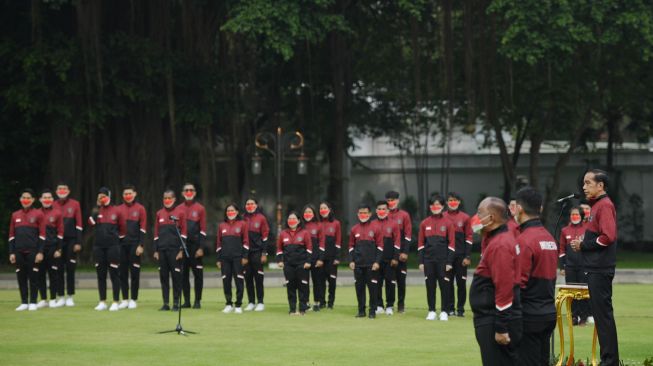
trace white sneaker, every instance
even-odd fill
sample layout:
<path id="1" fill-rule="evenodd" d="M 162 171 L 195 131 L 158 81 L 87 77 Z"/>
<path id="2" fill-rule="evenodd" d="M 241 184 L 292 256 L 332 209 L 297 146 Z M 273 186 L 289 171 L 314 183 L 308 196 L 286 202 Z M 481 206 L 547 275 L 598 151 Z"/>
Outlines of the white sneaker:
<path id="1" fill-rule="evenodd" d="M 255 305 L 254 303 L 250 303 L 245 307 L 244 311 L 251 311 L 255 309 Z"/>
<path id="2" fill-rule="evenodd" d="M 264 311 L 265 309 L 265 307 L 263 303 L 258 303 L 255 308 L 254 311 L 259 312 Z"/>
<path id="3" fill-rule="evenodd" d="M 129 302 L 127 300 L 123 300 L 119 303 L 118 308 L 119 309 L 125 309 L 129 306 Z"/>
<path id="4" fill-rule="evenodd" d="M 587 319 L 587 323 L 592 324 L 596 323 L 595 322 L 594 318 L 593 316 L 589 316 Z"/>
<path id="5" fill-rule="evenodd" d="M 117 302 L 113 302 L 109 309 L 109 311 L 117 311 L 121 309 L 118 303 Z"/>
<path id="6" fill-rule="evenodd" d="M 222 312 L 225 313 L 231 313 L 233 310 L 234 309 L 233 306 L 229 305 L 226 305 Z"/>
<path id="7" fill-rule="evenodd" d="M 440 313 L 439 320 L 442 321 L 448 321 L 448 314 L 444 311 Z"/>
<path id="8" fill-rule="evenodd" d="M 27 310 L 29 306 L 27 305 L 29 304 L 22 304 L 18 306 L 15 310 L 16 311 L 23 311 Z"/>
<path id="9" fill-rule="evenodd" d="M 435 311 L 429 311 L 427 315 L 426 320 L 428 320 L 432 321 L 436 320 L 437 315 Z"/>
<path id="10" fill-rule="evenodd" d="M 49 300 L 48 305 L 48 307 L 52 308 L 56 308 L 56 300 L 52 299 L 53 300 Z"/>
<path id="11" fill-rule="evenodd" d="M 385 310 L 383 307 L 379 306 L 377 306 L 376 311 L 376 313 L 377 315 L 382 314 L 386 311 Z"/>
<path id="12" fill-rule="evenodd" d="M 65 306 L 67 307 L 71 307 L 75 306 L 75 304 L 72 296 L 68 296 L 65 300 Z"/>
<path id="13" fill-rule="evenodd" d="M 61 297 L 56 300 L 55 305 L 54 307 L 57 308 L 62 307 L 66 305 L 66 300 L 62 297 Z"/>
<path id="14" fill-rule="evenodd" d="M 38 308 L 39 309 L 43 308 L 48 307 L 48 302 L 46 300 L 42 300 L 40 301 L 36 304 L 37 309 Z"/>
<path id="15" fill-rule="evenodd" d="M 237 314 L 242 314 L 243 312 L 243 311 L 242 307 L 236 307 L 234 312 Z"/>
<path id="16" fill-rule="evenodd" d="M 390 316 L 394 314 L 393 308 L 391 307 L 387 307 L 385 313 Z"/>
<path id="17" fill-rule="evenodd" d="M 28 311 L 34 311 L 38 310 L 38 306 L 35 304 L 29 304 L 28 307 Z"/>
<path id="18" fill-rule="evenodd" d="M 137 304 L 135 300 L 130 299 L 128 302 L 128 309 L 135 309 L 137 308 Z"/>
<path id="19" fill-rule="evenodd" d="M 99 303 L 94 309 L 98 311 L 102 311 L 107 310 L 108 306 L 107 308 L 106 302 L 102 301 L 99 302 Z"/>

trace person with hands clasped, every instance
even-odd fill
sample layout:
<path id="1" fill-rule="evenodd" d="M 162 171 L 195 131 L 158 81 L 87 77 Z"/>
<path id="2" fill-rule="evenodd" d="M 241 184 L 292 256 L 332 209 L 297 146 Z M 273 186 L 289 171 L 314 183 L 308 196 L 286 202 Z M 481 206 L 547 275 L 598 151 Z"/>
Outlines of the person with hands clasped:
<path id="1" fill-rule="evenodd" d="M 328 284 L 328 292 L 327 309 L 333 309 L 335 299 L 337 272 L 338 269 L 342 239 L 341 225 L 339 220 L 335 219 L 331 205 L 327 202 L 322 201 L 319 206 L 320 222 L 325 240 L 325 247 L 323 259 L 323 263 L 325 274 L 325 279 Z"/>
<path id="2" fill-rule="evenodd" d="M 311 259 L 313 251 L 313 246 L 310 233 L 303 229 L 301 222 L 297 213 L 293 211 L 287 215 L 286 224 L 286 228 L 278 235 L 277 244 L 277 255 L 276 260 L 280 268 L 283 268 L 286 283 L 290 315 L 304 315 L 308 307 L 309 295 L 309 271 L 311 267 Z M 297 312 L 297 295 L 299 295 L 299 312 Z"/>
<path id="3" fill-rule="evenodd" d="M 264 311 L 264 266 L 267 262 L 268 258 L 268 242 L 270 231 L 268 220 L 261 210 L 256 199 L 252 198 L 248 198 L 245 203 L 245 213 L 242 218 L 247 222 L 249 243 L 249 252 L 248 263 L 245 267 L 245 284 L 248 300 L 248 304 L 244 311 Z"/>
<path id="4" fill-rule="evenodd" d="M 42 191 L 40 201 L 42 206 L 41 211 L 44 217 L 40 224 L 45 226 L 45 237 L 43 249 L 44 258 L 41 264 L 39 283 L 41 295 L 43 299 L 47 299 L 46 274 L 49 276 L 50 298 L 48 307 L 53 308 L 61 307 L 65 305 L 65 300 L 63 296 L 56 298 L 60 292 L 59 289 L 62 285 L 59 281 L 60 278 L 59 273 L 62 269 L 62 253 L 61 249 L 64 232 L 63 218 L 60 210 L 53 207 L 54 198 L 51 190 L 47 189 Z"/>
<path id="5" fill-rule="evenodd" d="M 305 231 L 308 231 L 311 237 L 311 242 L 313 250 L 311 256 L 311 269 L 310 273 L 313 284 L 313 294 L 314 300 L 313 311 L 320 311 L 320 309 L 326 307 L 325 292 L 325 275 L 323 263 L 323 259 L 325 252 L 325 238 L 321 225 L 316 216 L 316 211 L 313 205 L 309 204 L 304 207 L 302 213 L 302 217 Z"/>
<path id="6" fill-rule="evenodd" d="M 223 287 L 226 303 L 223 313 L 229 313 L 233 311 L 237 314 L 242 314 L 242 303 L 244 292 L 244 268 L 248 265 L 249 247 L 248 228 L 246 223 L 240 215 L 240 211 L 237 205 L 233 203 L 226 206 L 224 216 L 224 222 L 220 223 L 218 227 L 216 248 L 217 258 L 216 266 L 221 270 L 223 282 Z M 232 300 L 232 277 L 236 286 L 236 299 L 235 304 Z"/>

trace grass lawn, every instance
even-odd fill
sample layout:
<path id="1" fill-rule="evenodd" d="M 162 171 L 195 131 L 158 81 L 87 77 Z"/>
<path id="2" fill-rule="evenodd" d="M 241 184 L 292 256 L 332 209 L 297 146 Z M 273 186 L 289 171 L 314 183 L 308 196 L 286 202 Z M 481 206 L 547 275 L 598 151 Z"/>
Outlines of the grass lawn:
<path id="1" fill-rule="evenodd" d="M 34 312 L 14 312 L 18 302 L 18 291 L 0 290 L 0 365 L 46 365 L 55 364 L 78 365 L 279 365 L 283 364 L 300 365 L 480 365 L 479 350 L 475 340 L 470 312 L 465 318 L 453 318 L 448 322 L 429 322 L 424 319 L 426 312 L 423 286 L 408 287 L 407 313 L 390 317 L 382 316 L 375 320 L 355 319 L 355 299 L 353 287 L 339 287 L 335 310 L 308 314 L 304 317 L 288 317 L 285 288 L 266 289 L 266 311 L 261 313 L 221 314 L 223 296 L 219 289 L 210 289 L 205 293 L 204 308 L 200 310 L 188 310 L 183 313 L 183 326 L 200 334 L 185 337 L 174 334 L 159 335 L 157 331 L 174 328 L 176 324 L 176 313 L 156 311 L 160 305 L 160 290 L 143 290 L 138 309 L 114 313 L 93 311 L 98 296 L 95 290 L 81 290 L 76 297 L 76 308 L 44 309 Z M 614 289 L 615 312 L 618 324 L 621 355 L 628 365 L 641 365 L 645 358 L 653 356 L 652 339 L 649 331 L 653 326 L 653 285 L 617 285 Z M 591 327 L 575 328 L 577 357 L 588 358 L 591 346 Z"/>

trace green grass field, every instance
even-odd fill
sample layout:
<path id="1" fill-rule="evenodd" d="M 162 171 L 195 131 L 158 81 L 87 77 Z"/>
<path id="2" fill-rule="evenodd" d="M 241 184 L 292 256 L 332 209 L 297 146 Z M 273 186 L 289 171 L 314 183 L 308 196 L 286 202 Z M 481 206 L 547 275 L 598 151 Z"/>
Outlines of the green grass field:
<path id="1" fill-rule="evenodd" d="M 0 290 L 0 365 L 51 365 L 55 364 L 78 365 L 266 365 L 480 365 L 479 350 L 475 340 L 470 312 L 465 318 L 452 318 L 449 322 L 425 321 L 426 310 L 423 286 L 408 287 L 407 310 L 405 314 L 379 317 L 375 320 L 355 319 L 355 299 L 353 287 L 338 288 L 335 310 L 308 314 L 303 317 L 289 317 L 284 288 L 266 289 L 266 311 L 262 313 L 222 314 L 223 296 L 220 289 L 210 289 L 205 292 L 204 308 L 200 310 L 184 310 L 183 327 L 200 333 L 186 337 L 171 334 L 159 335 L 157 331 L 174 328 L 176 324 L 176 313 L 156 311 L 160 305 L 160 290 L 144 290 L 137 310 L 123 310 L 116 313 L 93 311 L 98 299 L 95 290 L 81 290 L 76 297 L 77 306 L 73 308 L 43 309 L 36 312 L 14 312 L 19 300 L 17 291 Z M 616 285 L 614 289 L 615 311 L 619 334 L 621 358 L 629 365 L 641 365 L 645 358 L 653 356 L 653 339 L 650 334 L 653 324 L 653 285 Z M 588 358 L 591 348 L 591 327 L 575 327 L 576 357 Z"/>

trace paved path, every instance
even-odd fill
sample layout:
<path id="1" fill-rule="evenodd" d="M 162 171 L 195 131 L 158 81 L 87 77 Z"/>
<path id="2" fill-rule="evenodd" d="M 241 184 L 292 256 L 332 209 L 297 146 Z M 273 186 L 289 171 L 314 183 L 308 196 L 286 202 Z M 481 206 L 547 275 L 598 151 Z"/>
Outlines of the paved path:
<path id="1" fill-rule="evenodd" d="M 618 269 L 613 283 L 622 284 L 653 284 L 653 269 Z M 97 288 L 97 280 L 94 272 L 78 272 L 76 276 L 76 287 L 82 289 L 93 289 Z M 160 288 L 160 282 L 157 272 L 148 271 L 141 274 L 141 280 L 140 284 L 141 288 Z M 283 285 L 283 276 L 281 270 L 269 270 L 265 276 L 265 286 L 270 287 L 279 287 Z M 222 288 L 222 281 L 216 269 L 204 273 L 204 286 L 207 288 Z M 17 289 L 18 287 L 15 274 L 10 273 L 0 273 L 0 289 Z M 349 270 L 343 268 L 339 270 L 338 285 L 354 285 L 353 273 Z M 419 285 L 423 284 L 424 278 L 422 273 L 418 270 L 409 270 L 407 281 L 409 285 Z M 558 284 L 564 283 L 564 278 L 558 276 Z M 470 269 L 470 281 L 472 274 Z"/>

